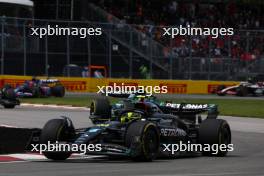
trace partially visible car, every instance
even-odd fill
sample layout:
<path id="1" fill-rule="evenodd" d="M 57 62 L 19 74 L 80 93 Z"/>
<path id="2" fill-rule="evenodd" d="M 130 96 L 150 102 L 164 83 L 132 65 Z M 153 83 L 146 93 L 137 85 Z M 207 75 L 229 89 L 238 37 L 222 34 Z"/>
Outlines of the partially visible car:
<path id="1" fill-rule="evenodd" d="M 110 120 L 107 118 L 111 117 L 114 118 L 120 114 L 124 109 L 135 109 L 135 105 L 140 102 L 150 103 L 158 107 L 163 113 L 176 115 L 182 118 L 188 117 L 189 120 L 194 120 L 198 114 L 203 113 L 208 113 L 208 117 L 215 118 L 218 114 L 218 109 L 217 105 L 213 104 L 204 104 L 182 103 L 175 103 L 171 101 L 162 101 L 153 95 L 149 96 L 143 93 L 137 93 L 133 94 L 125 94 L 111 95 L 117 97 L 121 97 L 125 98 L 111 105 L 107 98 L 103 96 L 99 98 L 92 100 L 90 107 L 90 118 L 93 123 L 99 123 Z"/>
<path id="2" fill-rule="evenodd" d="M 264 94 L 264 83 L 262 82 L 242 82 L 237 85 L 228 87 L 224 86 L 226 85 L 221 85 L 217 87 L 216 94 L 220 96 L 230 95 L 243 96 L 263 96 Z"/>
<path id="3" fill-rule="evenodd" d="M 0 105 L 1 105 L 5 108 L 9 109 L 13 109 L 15 106 L 20 104 L 20 101 L 18 100 L 14 90 L 10 85 L 5 85 L 0 91 Z"/>

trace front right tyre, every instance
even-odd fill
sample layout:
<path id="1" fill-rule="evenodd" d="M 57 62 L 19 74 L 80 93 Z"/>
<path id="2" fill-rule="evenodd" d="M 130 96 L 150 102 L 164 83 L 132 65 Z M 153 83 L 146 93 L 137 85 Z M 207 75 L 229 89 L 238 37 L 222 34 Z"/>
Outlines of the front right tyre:
<path id="1" fill-rule="evenodd" d="M 132 153 L 131 158 L 135 161 L 151 161 L 155 159 L 159 151 L 159 147 L 160 143 L 159 133 L 155 124 L 152 123 L 147 121 L 135 121 L 137 122 L 133 122 L 128 126 L 125 137 L 125 145 L 130 149 Z"/>
<path id="2" fill-rule="evenodd" d="M 205 145 L 210 147 L 210 151 L 204 151 L 201 153 L 205 156 L 225 156 L 228 152 L 228 145 L 232 144 L 231 143 L 231 132 L 230 127 L 226 121 L 221 119 L 205 119 L 201 124 L 199 130 L 199 143 L 203 145 L 205 148 Z M 223 146 L 224 145 L 227 147 L 226 150 L 220 150 L 221 146 Z M 214 151 L 215 146 L 217 146 L 218 151 Z"/>
<path id="3" fill-rule="evenodd" d="M 111 118 L 111 106 L 109 100 L 106 98 L 99 98 L 94 100 L 93 100 L 90 106 L 90 115 L 89 117 L 94 124 L 110 120 Z"/>

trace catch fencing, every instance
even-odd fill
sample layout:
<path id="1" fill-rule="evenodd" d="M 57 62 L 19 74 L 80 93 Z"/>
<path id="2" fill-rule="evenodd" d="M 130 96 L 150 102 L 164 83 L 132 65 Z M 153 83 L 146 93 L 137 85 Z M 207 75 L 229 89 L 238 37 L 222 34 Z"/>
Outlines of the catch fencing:
<path id="1" fill-rule="evenodd" d="M 234 36 L 227 38 L 221 37 L 215 40 L 209 39 L 203 36 L 186 36 L 174 39 L 164 37 L 160 36 L 161 32 L 161 28 L 153 26 L 132 25 L 128 25 L 121 21 L 109 19 L 103 23 L 99 23 L 86 21 L 69 21 L 47 20 L 28 19 L 0 17 L 0 71 L 1 75 L 10 75 L 63 76 L 84 76 L 85 66 L 95 65 L 104 66 L 107 71 L 107 76 L 111 78 L 151 79 L 204 80 L 243 80 L 250 76 L 258 76 L 262 77 L 264 68 L 264 59 L 263 55 L 264 41 L 264 31 L 236 31 Z M 64 27 L 93 28 L 98 27 L 102 28 L 102 35 L 98 36 L 88 36 L 84 38 L 80 38 L 80 36 L 46 36 L 42 38 L 32 34 L 31 28 L 46 28 L 48 25 Z M 75 75 L 70 74 L 68 67 L 77 72 Z"/>

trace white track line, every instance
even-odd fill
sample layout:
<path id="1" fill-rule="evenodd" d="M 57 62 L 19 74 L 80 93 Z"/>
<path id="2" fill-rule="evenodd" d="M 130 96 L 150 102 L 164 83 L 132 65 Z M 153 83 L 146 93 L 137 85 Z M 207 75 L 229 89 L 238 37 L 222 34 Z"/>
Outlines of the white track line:
<path id="1" fill-rule="evenodd" d="M 10 154 L 6 155 L 0 155 L 0 157 L 1 159 L 1 156 L 6 157 L 11 157 L 15 159 L 12 161 L 0 161 L 0 164 L 16 163 L 25 162 L 43 161 L 50 161 L 44 155 L 36 154 Z M 103 156 L 95 156 L 79 154 L 74 154 L 69 158 L 66 160 L 81 159 L 88 159 L 101 157 Z M 16 159 L 18 160 L 15 160 Z"/>
<path id="2" fill-rule="evenodd" d="M 12 126 L 4 124 L 0 124 L 0 127 L 11 128 L 19 128 L 15 126 Z"/>
<path id="3" fill-rule="evenodd" d="M 64 109 L 79 110 L 88 110 L 86 111 L 90 110 L 90 108 L 84 107 L 76 107 L 68 105 L 58 105 L 52 104 L 48 105 L 42 104 L 36 104 L 22 103 L 21 106 L 24 107 L 36 107 L 45 108 L 49 108 Z"/>

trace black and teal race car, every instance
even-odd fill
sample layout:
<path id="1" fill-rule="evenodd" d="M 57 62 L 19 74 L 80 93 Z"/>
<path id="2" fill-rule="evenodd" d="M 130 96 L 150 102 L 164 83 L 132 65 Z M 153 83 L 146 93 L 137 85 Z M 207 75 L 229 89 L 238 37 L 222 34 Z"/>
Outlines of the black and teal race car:
<path id="1" fill-rule="evenodd" d="M 144 94 L 131 94 L 126 98 L 121 100 L 114 104 L 110 104 L 109 100 L 105 97 L 101 97 L 93 100 L 90 106 L 90 118 L 93 123 L 99 123 L 110 120 L 114 120 L 118 116 L 119 116 L 121 111 L 125 109 L 130 109 L 130 110 L 134 109 L 136 104 L 140 102 L 150 103 L 158 107 L 162 113 L 167 114 L 172 114 L 180 117 L 181 118 L 186 118 L 186 117 L 190 120 L 194 120 L 198 114 L 204 113 L 208 113 L 208 117 L 212 118 L 216 118 L 218 114 L 218 106 L 214 104 L 201 104 L 179 103 L 174 103 L 171 101 L 161 101 L 156 97 L 152 95 L 148 96 Z"/>
<path id="2" fill-rule="evenodd" d="M 107 104 L 106 99 L 101 99 L 90 108 L 92 112 L 91 116 L 101 116 L 95 124 L 87 128 L 75 129 L 71 119 L 67 117 L 49 120 L 43 128 L 40 133 L 36 133 L 32 135 L 32 139 L 40 139 L 31 142 L 42 144 L 67 144 L 71 146 L 92 145 L 99 146 L 100 150 L 89 151 L 85 151 L 85 154 L 90 155 L 125 156 L 137 161 L 151 161 L 160 156 L 164 156 L 171 157 L 186 154 L 196 154 L 221 156 L 225 156 L 229 150 L 227 149 L 231 143 L 231 131 L 227 122 L 221 119 L 217 119 L 217 106 L 206 104 L 177 104 L 162 102 L 159 105 L 156 100 L 152 101 L 153 97 L 149 97 L 149 101 L 138 96 L 129 98 L 132 107 L 124 108 L 122 103 L 111 106 L 110 114 L 106 114 L 106 111 L 103 111 Z M 81 153 L 81 151 L 66 150 L 68 151 L 44 151 L 43 154 L 48 158 L 54 160 L 65 160 L 73 153 Z M 196 144 L 200 146 L 207 146 L 208 150 L 186 151 L 176 151 L 171 147 L 179 144 Z M 225 150 L 214 151 L 213 149 L 225 145 Z M 205 117 L 199 115 L 208 112 Z M 137 102 L 135 98 L 140 98 Z"/>

